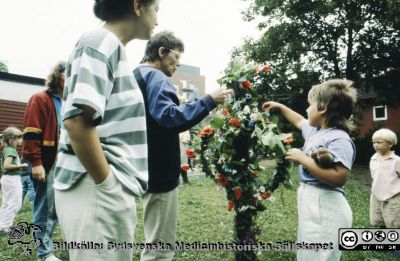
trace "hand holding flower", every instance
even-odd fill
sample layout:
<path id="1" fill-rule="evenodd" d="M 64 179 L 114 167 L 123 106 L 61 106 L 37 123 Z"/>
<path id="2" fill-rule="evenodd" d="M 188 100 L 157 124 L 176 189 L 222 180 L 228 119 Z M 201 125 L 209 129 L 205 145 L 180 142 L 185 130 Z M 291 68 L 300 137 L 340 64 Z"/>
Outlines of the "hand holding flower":
<path id="1" fill-rule="evenodd" d="M 281 104 L 277 102 L 271 101 L 267 101 L 269 102 L 265 102 L 262 106 L 262 109 L 265 110 L 280 110 L 282 104 Z"/>
<path id="2" fill-rule="evenodd" d="M 224 87 L 222 88 L 220 88 L 210 94 L 214 101 L 217 105 L 220 104 L 224 103 L 226 99 L 227 99 L 231 96 L 234 95 L 234 91 L 231 89 L 227 89 Z"/>
<path id="3" fill-rule="evenodd" d="M 295 148 L 292 148 L 287 151 L 285 159 L 290 160 L 294 162 L 302 164 L 301 163 L 305 160 L 303 159 L 307 159 L 307 155 L 299 149 Z"/>

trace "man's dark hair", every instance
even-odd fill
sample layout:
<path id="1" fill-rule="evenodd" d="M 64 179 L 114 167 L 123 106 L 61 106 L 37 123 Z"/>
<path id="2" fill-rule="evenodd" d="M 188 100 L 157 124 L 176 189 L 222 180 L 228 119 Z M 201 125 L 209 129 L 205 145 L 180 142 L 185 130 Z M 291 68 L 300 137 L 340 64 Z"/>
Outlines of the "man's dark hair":
<path id="1" fill-rule="evenodd" d="M 121 19 L 127 17 L 132 14 L 133 6 L 133 0 L 95 0 L 94 8 L 94 12 L 97 18 L 101 19 L 103 21 L 112 21 Z M 140 3 L 146 6 L 155 1 L 153 0 L 141 0 Z"/>
<path id="2" fill-rule="evenodd" d="M 160 58 L 158 52 L 158 51 L 160 47 L 164 47 L 166 53 L 170 52 L 172 50 L 177 50 L 180 52 L 184 52 L 184 46 L 183 42 L 179 38 L 175 37 L 173 33 L 169 31 L 164 31 L 156 34 L 151 37 L 146 46 L 145 54 L 141 62 L 141 63 L 148 62 L 153 62 L 161 59 Z"/>

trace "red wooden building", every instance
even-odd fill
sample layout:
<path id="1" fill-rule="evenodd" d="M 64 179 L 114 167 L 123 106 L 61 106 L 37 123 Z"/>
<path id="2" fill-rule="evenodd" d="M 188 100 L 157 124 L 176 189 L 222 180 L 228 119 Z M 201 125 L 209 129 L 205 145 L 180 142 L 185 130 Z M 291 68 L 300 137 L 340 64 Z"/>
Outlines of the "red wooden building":
<path id="1" fill-rule="evenodd" d="M 0 132 L 2 132 L 6 127 L 11 126 L 16 126 L 22 130 L 23 126 L 23 121 L 25 109 L 27 103 L 32 95 L 37 92 L 45 89 L 45 80 L 39 78 L 31 77 L 8 73 L 0 72 Z"/>
<path id="2" fill-rule="evenodd" d="M 360 137 L 364 137 L 370 132 L 380 128 L 386 128 L 390 129 L 396 133 L 400 135 L 400 104 L 390 105 L 385 104 L 377 101 L 377 93 L 371 91 L 367 93 L 361 93 L 359 99 L 362 99 L 364 104 L 369 104 L 362 111 L 362 121 L 357 125 L 358 129 L 357 131 Z"/>

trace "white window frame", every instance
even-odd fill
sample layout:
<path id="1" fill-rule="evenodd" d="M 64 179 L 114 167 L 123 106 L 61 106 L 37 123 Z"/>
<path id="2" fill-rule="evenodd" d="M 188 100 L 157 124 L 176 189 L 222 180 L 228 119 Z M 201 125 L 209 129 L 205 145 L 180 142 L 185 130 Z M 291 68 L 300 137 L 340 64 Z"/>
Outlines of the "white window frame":
<path id="1" fill-rule="evenodd" d="M 380 121 L 387 120 L 387 106 L 385 105 L 383 106 L 373 106 L 373 121 Z M 384 117 L 377 117 L 376 114 L 376 109 L 382 109 L 380 108 L 384 108 Z"/>

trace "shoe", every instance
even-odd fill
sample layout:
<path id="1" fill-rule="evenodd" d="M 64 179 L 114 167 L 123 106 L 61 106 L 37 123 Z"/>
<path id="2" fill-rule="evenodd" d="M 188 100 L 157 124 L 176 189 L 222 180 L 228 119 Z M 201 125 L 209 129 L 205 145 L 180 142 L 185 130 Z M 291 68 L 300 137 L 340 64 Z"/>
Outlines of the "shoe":
<path id="1" fill-rule="evenodd" d="M 52 254 L 44 258 L 39 258 L 38 261 L 63 261 Z"/>

